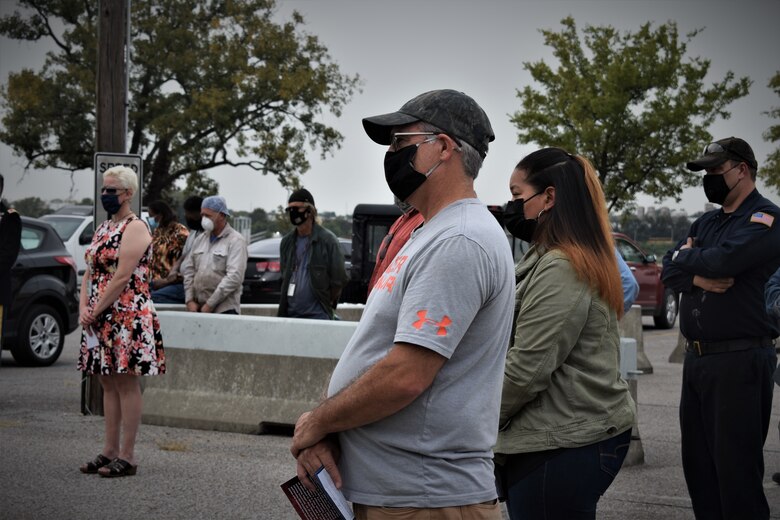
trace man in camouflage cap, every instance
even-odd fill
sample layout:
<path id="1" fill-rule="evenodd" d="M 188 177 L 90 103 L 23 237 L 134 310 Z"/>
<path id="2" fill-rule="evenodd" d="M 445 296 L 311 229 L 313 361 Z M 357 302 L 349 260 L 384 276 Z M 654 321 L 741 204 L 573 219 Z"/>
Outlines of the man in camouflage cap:
<path id="1" fill-rule="evenodd" d="M 304 483 L 323 465 L 355 509 L 356 519 L 397 517 L 399 507 L 411 509 L 403 518 L 446 518 L 501 519 L 493 476 L 492 447 L 496 440 L 505 354 L 509 339 L 513 311 L 514 273 L 511 253 L 501 226 L 476 196 L 473 184 L 494 135 L 486 114 L 472 98 L 453 90 L 438 90 L 418 95 L 395 112 L 362 120 L 370 139 L 389 146 L 384 161 L 385 179 L 396 198 L 415 207 L 424 216 L 424 225 L 418 228 L 375 283 L 356 330 L 332 374 L 327 399 L 297 422 L 291 450 L 298 461 L 298 475 Z"/>

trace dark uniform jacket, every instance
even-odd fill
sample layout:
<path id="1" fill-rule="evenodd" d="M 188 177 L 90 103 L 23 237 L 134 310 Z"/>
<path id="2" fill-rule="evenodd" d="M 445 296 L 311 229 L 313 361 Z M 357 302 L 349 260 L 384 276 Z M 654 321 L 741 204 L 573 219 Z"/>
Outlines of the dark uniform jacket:
<path id="1" fill-rule="evenodd" d="M 333 233 L 315 223 L 312 230 L 308 269 L 312 289 L 317 299 L 329 316 L 333 319 L 334 310 L 338 300 L 338 295 L 347 282 L 347 277 L 344 260 L 338 239 Z M 295 245 L 298 231 L 294 229 L 283 238 L 280 247 L 280 259 L 282 274 L 281 297 L 277 316 L 288 317 L 287 294 L 295 264 Z"/>
<path id="2" fill-rule="evenodd" d="M 20 215 L 14 210 L 7 210 L 0 202 L 0 305 L 7 306 L 11 304 L 11 270 L 19 253 L 21 241 L 21 222 Z"/>
<path id="3" fill-rule="evenodd" d="M 687 340 L 720 341 L 750 338 L 776 338 L 780 332 L 777 321 L 769 318 L 765 309 L 764 288 L 769 278 L 780 266 L 780 208 L 754 190 L 735 211 L 729 214 L 720 209 L 707 212 L 692 224 L 688 236 L 694 238 L 694 248 L 681 250 L 673 260 L 673 253 L 686 243 L 687 236 L 664 256 L 662 278 L 665 285 L 681 293 L 680 308 L 680 329 Z M 709 278 L 734 278 L 734 285 L 722 294 L 707 292 L 693 285 L 694 274 Z"/>

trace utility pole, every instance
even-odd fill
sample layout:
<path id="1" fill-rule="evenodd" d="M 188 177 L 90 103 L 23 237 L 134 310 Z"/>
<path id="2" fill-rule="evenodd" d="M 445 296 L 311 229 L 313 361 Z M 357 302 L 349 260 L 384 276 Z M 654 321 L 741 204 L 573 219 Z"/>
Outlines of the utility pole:
<path id="1" fill-rule="evenodd" d="M 99 0 L 99 12 L 97 26 L 97 58 L 96 85 L 97 93 L 95 150 L 99 152 L 126 153 L 127 129 L 129 41 L 129 22 L 130 0 Z M 93 375 L 84 379 L 82 386 L 82 413 L 103 415 L 103 393 L 97 376 Z M 102 214 L 102 207 L 98 212 L 99 188 L 102 183 L 102 176 L 95 172 L 95 217 Z M 96 221 L 95 228 L 100 224 Z"/>

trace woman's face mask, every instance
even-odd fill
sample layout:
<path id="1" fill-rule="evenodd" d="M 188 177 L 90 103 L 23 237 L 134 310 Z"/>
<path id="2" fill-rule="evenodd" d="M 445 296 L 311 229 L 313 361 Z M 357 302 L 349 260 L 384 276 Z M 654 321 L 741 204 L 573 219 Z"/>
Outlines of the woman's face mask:
<path id="1" fill-rule="evenodd" d="M 509 201 L 504 212 L 503 217 L 504 225 L 511 234 L 519 239 L 531 243 L 538 223 L 538 217 L 535 219 L 530 219 L 525 216 L 525 203 L 544 192 L 539 192 L 525 200 L 521 198 Z"/>
<path id="2" fill-rule="evenodd" d="M 101 195 L 101 203 L 104 209 L 109 216 L 117 213 L 121 208 L 121 203 L 119 200 L 119 194 L 107 194 L 105 193 Z"/>

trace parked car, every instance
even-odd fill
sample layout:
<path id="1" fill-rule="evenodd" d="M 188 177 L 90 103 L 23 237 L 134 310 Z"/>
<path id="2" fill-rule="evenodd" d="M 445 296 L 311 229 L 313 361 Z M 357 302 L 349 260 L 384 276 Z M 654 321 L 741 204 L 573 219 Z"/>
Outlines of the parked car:
<path id="1" fill-rule="evenodd" d="M 64 206 L 53 213 L 39 217 L 51 225 L 60 237 L 76 263 L 77 277 L 77 285 L 80 285 L 86 269 L 85 252 L 91 242 L 95 229 L 94 224 L 93 207 L 81 205 Z M 140 217 L 148 223 L 149 214 L 144 208 Z"/>
<path id="2" fill-rule="evenodd" d="M 94 232 L 93 215 L 59 214 L 55 213 L 39 217 L 44 221 L 50 224 L 55 230 L 63 242 L 65 246 L 75 261 L 77 273 L 77 285 L 80 285 L 83 276 L 86 268 L 85 254 L 87 248 L 91 242 Z"/>
<path id="3" fill-rule="evenodd" d="M 241 298 L 241 303 L 279 303 L 281 293 L 280 248 L 282 237 L 275 237 L 258 240 L 248 246 L 248 257 Z M 345 261 L 345 269 L 349 275 L 351 267 L 350 259 L 352 248 L 352 240 L 345 238 L 338 238 Z M 345 294 L 352 289 L 349 285 L 342 292 L 341 301 L 344 301 Z"/>
<path id="4" fill-rule="evenodd" d="M 281 289 L 280 244 L 283 237 L 265 238 L 254 242 L 247 247 L 248 251 L 247 267 L 245 272 L 241 297 L 241 303 L 279 303 Z"/>
<path id="5" fill-rule="evenodd" d="M 3 332 L 3 348 L 10 350 L 15 360 L 22 365 L 47 366 L 55 362 L 61 354 L 65 336 L 78 327 L 78 291 L 76 283 L 76 269 L 74 260 L 53 227 L 43 220 L 26 217 L 22 217 L 21 249 L 13 268 L 11 284 L 12 298 Z"/>
<path id="6" fill-rule="evenodd" d="M 617 248 L 630 268 L 639 285 L 639 292 L 635 304 L 642 306 L 642 315 L 652 315 L 656 327 L 666 329 L 672 328 L 677 318 L 678 310 L 679 294 L 670 288 L 665 287 L 661 279 L 662 267 L 656 263 L 656 256 L 646 253 L 640 246 L 626 235 L 619 233 L 612 233 Z"/>

